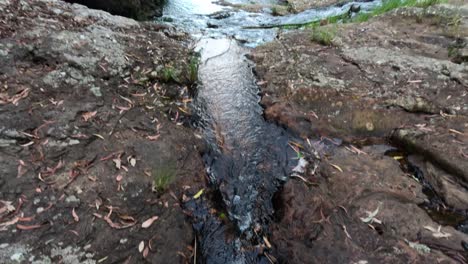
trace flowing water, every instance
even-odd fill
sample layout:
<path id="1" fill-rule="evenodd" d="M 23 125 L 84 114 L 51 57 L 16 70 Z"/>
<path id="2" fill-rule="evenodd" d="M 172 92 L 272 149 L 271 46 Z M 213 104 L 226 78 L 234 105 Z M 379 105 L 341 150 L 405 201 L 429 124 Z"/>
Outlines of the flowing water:
<path id="1" fill-rule="evenodd" d="M 299 24 L 347 12 L 352 4 L 360 5 L 362 10 L 372 8 L 376 2 L 352 3 L 319 10 L 309 10 L 299 14 L 280 17 L 275 17 L 266 9 L 259 13 L 251 13 L 215 4 L 207 0 L 169 0 L 164 12 L 162 20 L 175 25 L 189 32 L 197 42 L 197 48 L 201 56 L 199 68 L 199 82 L 194 107 L 198 117 L 197 125 L 202 128 L 210 150 L 204 156 L 211 186 L 215 193 L 210 199 L 199 199 L 188 202 L 186 206 L 192 211 L 194 227 L 198 234 L 199 252 L 199 263 L 271 263 L 264 249 L 267 227 L 274 212 L 273 197 L 298 163 L 297 153 L 293 150 L 291 142 L 300 142 L 283 129 L 265 121 L 263 117 L 263 110 L 259 104 L 260 98 L 251 62 L 246 57 L 250 48 L 265 42 L 274 40 L 281 30 L 270 25 Z M 263 3 L 275 4 L 274 0 L 263 0 Z"/>

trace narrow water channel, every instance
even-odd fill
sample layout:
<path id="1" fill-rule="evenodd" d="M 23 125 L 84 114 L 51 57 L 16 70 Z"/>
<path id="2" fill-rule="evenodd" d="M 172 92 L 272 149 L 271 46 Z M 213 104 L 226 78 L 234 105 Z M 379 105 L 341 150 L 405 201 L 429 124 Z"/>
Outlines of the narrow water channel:
<path id="1" fill-rule="evenodd" d="M 274 17 L 267 11 L 259 13 L 251 13 L 211 3 L 209 0 L 169 0 L 164 12 L 163 21 L 173 24 L 189 32 L 197 42 L 196 46 L 201 58 L 199 68 L 199 81 L 194 106 L 198 120 L 196 125 L 202 129 L 209 148 L 204 158 L 212 189 L 217 194 L 207 201 L 201 200 L 191 201 L 186 205 L 193 211 L 194 227 L 198 234 L 199 254 L 199 263 L 272 263 L 264 249 L 267 227 L 274 212 L 273 197 L 298 163 L 297 154 L 291 147 L 291 142 L 300 142 L 281 128 L 264 120 L 262 108 L 259 104 L 260 98 L 252 63 L 246 58 L 250 48 L 274 39 L 281 29 L 275 28 L 264 29 L 258 28 L 267 25 L 275 25 L 301 23 L 347 12 L 352 4 L 361 4 L 363 9 L 372 7 L 375 3 L 351 3 L 341 6 L 335 6 L 320 10 L 311 10 L 298 14 L 281 17 Z"/>

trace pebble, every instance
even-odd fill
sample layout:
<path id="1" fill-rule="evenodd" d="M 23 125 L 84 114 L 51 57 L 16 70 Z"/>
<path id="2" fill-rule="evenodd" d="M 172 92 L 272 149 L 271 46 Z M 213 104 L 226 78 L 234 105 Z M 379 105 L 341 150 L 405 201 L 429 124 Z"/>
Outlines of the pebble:
<path id="1" fill-rule="evenodd" d="M 17 253 L 16 253 L 11 256 L 10 257 L 11 260 L 13 261 L 20 262 L 22 261 L 24 257 L 23 258 L 23 253 L 19 252 Z"/>
<path id="2" fill-rule="evenodd" d="M 71 195 L 69 196 L 65 199 L 66 204 L 67 203 L 80 203 L 80 198 L 79 200 L 76 196 L 72 195 Z"/>
<path id="3" fill-rule="evenodd" d="M 44 208 L 42 207 L 38 207 L 36 211 L 37 214 L 39 214 L 43 212 L 44 210 Z"/>
<path id="4" fill-rule="evenodd" d="M 0 249 L 3 249 L 8 247 L 10 245 L 7 243 L 3 243 L 1 244 L 0 245 Z"/>
<path id="5" fill-rule="evenodd" d="M 102 97 L 102 93 L 101 92 L 100 87 L 92 86 L 94 87 L 90 88 L 90 91 L 97 97 Z"/>
<path id="6" fill-rule="evenodd" d="M 122 238 L 124 239 L 120 239 L 120 244 L 124 244 L 127 243 L 128 239 L 126 238 Z"/>

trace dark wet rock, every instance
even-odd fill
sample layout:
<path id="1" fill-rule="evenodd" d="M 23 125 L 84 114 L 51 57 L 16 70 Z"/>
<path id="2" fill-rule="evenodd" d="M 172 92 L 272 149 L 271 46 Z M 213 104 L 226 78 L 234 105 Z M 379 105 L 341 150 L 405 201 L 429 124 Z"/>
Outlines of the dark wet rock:
<path id="1" fill-rule="evenodd" d="M 162 8 L 165 1 L 163 0 L 65 0 L 66 2 L 75 3 L 79 4 L 84 5 L 90 8 L 103 10 L 108 12 L 114 15 L 118 15 L 132 18 L 140 20 L 147 20 L 155 16 L 162 16 Z"/>
<path id="2" fill-rule="evenodd" d="M 468 207 L 468 193 L 466 187 L 466 183 L 455 176 L 448 173 L 432 163 L 426 160 L 420 155 L 411 155 L 408 159 L 412 166 L 416 166 L 422 173 L 423 179 L 430 184 L 431 191 L 434 191 L 436 195 L 442 199 L 446 205 L 459 210 L 466 210 Z"/>
<path id="3" fill-rule="evenodd" d="M 392 138 L 405 149 L 412 153 L 417 153 L 423 156 L 446 171 L 454 175 L 460 180 L 464 182 L 468 182 L 468 166 L 466 153 L 468 152 L 468 140 L 466 126 L 466 120 L 454 118 L 456 123 L 448 122 L 444 124 L 440 124 L 437 127 L 433 126 L 426 127 L 430 130 L 418 129 L 399 129 L 393 134 Z M 459 126 L 460 130 L 455 129 Z"/>
<path id="4" fill-rule="evenodd" d="M 400 171 L 398 162 L 390 157 L 383 156 L 378 150 L 376 154 L 372 147 L 362 149 L 369 154 L 350 154 L 349 150 L 340 148 L 320 165 L 318 175 L 307 177 L 317 185 L 311 187 L 298 180 L 290 180 L 284 187 L 277 199 L 278 221 L 271 228 L 273 244 L 279 260 L 291 263 L 303 263 L 309 261 L 321 263 L 334 263 L 348 261 L 356 263 L 360 261 L 377 262 L 409 262 L 422 263 L 439 259 L 451 264 L 450 255 L 455 252 L 462 254 L 463 250 L 461 242 L 467 239 L 467 236 L 451 227 L 445 227 L 440 230 L 445 235 L 449 234 L 450 240 L 437 238 L 426 228 L 438 228 L 437 224 L 418 205 L 424 198 L 419 184 L 406 174 Z M 423 248 L 429 249 L 426 253 Z"/>

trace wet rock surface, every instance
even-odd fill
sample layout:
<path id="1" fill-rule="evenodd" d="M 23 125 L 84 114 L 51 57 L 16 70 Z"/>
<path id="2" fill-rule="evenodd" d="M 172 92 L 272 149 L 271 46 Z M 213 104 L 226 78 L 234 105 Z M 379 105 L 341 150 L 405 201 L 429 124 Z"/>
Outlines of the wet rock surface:
<path id="1" fill-rule="evenodd" d="M 187 37 L 165 26 L 143 23 L 60 1 L 0 1 L 0 249 L 0 263 L 186 263 L 192 261 L 194 234 L 190 222 L 182 210 L 182 197 L 191 197 L 204 186 L 205 178 L 204 166 L 200 154 L 205 146 L 187 124 L 190 112 L 187 106 L 191 84 L 190 63 L 193 55 L 187 46 Z"/>
<path id="2" fill-rule="evenodd" d="M 451 263 L 468 261 L 465 247 L 468 237 L 459 227 L 460 220 L 447 220 L 454 216 L 442 212 L 456 212 L 457 217 L 466 218 L 468 122 L 467 116 L 468 102 L 468 67 L 452 49 L 468 36 L 468 7 L 463 3 L 452 1 L 448 4 L 422 8 L 402 8 L 372 19 L 367 22 L 321 26 L 321 30 L 332 32 L 332 42 L 325 46 L 306 29 L 283 34 L 275 41 L 256 48 L 252 55 L 259 81 L 266 118 L 283 126 L 304 138 L 321 138 L 321 142 L 336 142 L 334 150 L 323 151 L 316 171 L 288 181 L 276 197 L 276 222 L 271 225 L 271 241 L 279 262 L 296 263 L 314 262 L 321 263 L 349 262 L 354 263 L 425 263 L 432 262 Z M 393 144 L 398 150 L 376 144 Z M 332 138 L 344 139 L 343 145 Z"/>

